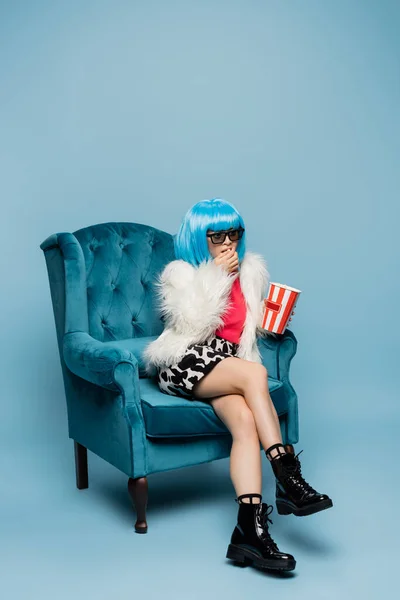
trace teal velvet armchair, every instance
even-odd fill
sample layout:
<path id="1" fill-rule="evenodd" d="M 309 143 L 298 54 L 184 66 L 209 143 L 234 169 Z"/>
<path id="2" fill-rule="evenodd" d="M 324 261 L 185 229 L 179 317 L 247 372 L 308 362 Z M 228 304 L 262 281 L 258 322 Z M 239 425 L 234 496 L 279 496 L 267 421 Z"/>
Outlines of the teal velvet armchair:
<path id="1" fill-rule="evenodd" d="M 128 491 L 136 511 L 135 532 L 147 533 L 146 507 L 148 500 L 148 475 L 229 457 L 233 437 L 208 402 L 190 400 L 161 393 L 154 378 L 146 376 L 141 355 L 144 347 L 163 332 L 163 322 L 159 315 L 153 286 L 154 278 L 174 258 L 173 235 L 144 224 L 122 222 L 98 224 L 71 233 L 65 232 L 51 235 L 39 245 L 45 254 L 67 405 L 69 436 L 74 442 L 77 489 L 88 488 L 87 449 L 128 475 Z M 298 407 L 297 396 L 289 380 L 289 366 L 298 346 L 295 336 L 288 328 L 284 334 L 276 337 L 259 337 L 258 342 L 263 361 L 268 371 L 269 389 L 280 420 L 283 444 L 298 443 Z"/>

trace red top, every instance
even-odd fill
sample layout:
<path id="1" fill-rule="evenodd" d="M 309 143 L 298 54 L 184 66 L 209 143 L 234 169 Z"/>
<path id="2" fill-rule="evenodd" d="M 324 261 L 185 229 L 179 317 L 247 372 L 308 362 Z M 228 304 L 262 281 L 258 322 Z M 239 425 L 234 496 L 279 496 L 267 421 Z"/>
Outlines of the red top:
<path id="1" fill-rule="evenodd" d="M 216 335 L 235 343 L 239 343 L 245 320 L 247 311 L 245 299 L 241 290 L 239 276 L 235 280 L 232 285 L 228 302 L 233 305 L 224 313 L 223 318 L 224 323 L 222 327 L 218 328 L 215 332 Z"/>

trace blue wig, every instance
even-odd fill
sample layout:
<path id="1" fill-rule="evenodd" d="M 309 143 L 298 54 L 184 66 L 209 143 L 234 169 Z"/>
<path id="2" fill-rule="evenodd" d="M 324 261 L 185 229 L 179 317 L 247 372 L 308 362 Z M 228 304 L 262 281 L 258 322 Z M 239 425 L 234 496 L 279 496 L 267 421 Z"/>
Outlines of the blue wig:
<path id="1" fill-rule="evenodd" d="M 209 229 L 213 231 L 226 230 L 232 228 L 244 227 L 244 223 L 242 217 L 233 205 L 226 201 L 218 198 L 208 200 L 204 200 L 197 203 L 190 208 L 184 217 L 178 233 L 174 237 L 174 246 L 176 259 L 182 259 L 197 267 L 204 261 L 208 261 L 213 259 L 208 247 L 206 234 Z M 242 237 L 238 242 L 237 249 L 239 264 L 240 264 L 245 254 L 246 248 L 245 231 Z"/>

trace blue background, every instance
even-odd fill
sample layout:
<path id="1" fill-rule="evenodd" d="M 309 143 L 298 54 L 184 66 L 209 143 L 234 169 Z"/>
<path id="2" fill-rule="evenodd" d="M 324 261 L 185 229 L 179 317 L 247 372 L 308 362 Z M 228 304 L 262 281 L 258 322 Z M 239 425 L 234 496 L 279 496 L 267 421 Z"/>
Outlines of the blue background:
<path id="1" fill-rule="evenodd" d="M 68 1 L 22 1 L 0 3 L 0 155 L 2 211 L 1 294 L 2 363 L 0 545 L 4 598 L 120 598 L 125 597 L 240 598 L 269 593 L 285 598 L 379 598 L 392 591 L 399 557 L 397 514 L 397 438 L 400 422 L 398 383 L 399 331 L 397 308 L 399 295 L 398 209 L 400 130 L 399 42 L 400 4 L 389 0 L 334 0 Z M 272 279 L 303 290 L 291 326 L 298 340 L 298 352 L 291 365 L 292 382 L 299 396 L 301 457 L 305 479 L 333 498 L 334 508 L 302 519 L 274 514 L 271 532 L 281 549 L 296 555 L 297 569 L 286 578 L 235 567 L 224 557 L 237 512 L 228 459 L 149 477 L 148 535 L 135 535 L 125 476 L 89 452 L 89 490 L 75 489 L 73 443 L 68 437 L 66 407 L 45 263 L 39 244 L 50 234 L 108 221 L 129 221 L 149 224 L 175 234 L 187 209 L 198 200 L 219 196 L 233 202 L 245 220 L 249 249 L 264 254 Z M 274 503 L 273 473 L 264 460 L 264 501 Z"/>

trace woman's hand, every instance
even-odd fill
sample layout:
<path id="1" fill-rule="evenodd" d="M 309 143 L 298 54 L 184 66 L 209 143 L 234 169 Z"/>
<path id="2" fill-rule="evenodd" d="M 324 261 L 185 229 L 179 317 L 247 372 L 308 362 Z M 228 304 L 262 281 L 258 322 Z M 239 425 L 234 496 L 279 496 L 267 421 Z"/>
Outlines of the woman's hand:
<path id="1" fill-rule="evenodd" d="M 231 273 L 238 270 L 239 261 L 238 260 L 238 255 L 236 251 L 233 251 L 233 247 L 229 247 L 222 250 L 220 254 L 214 258 L 214 262 L 218 265 L 222 265 L 225 270 L 229 273 Z"/>
<path id="2" fill-rule="evenodd" d="M 267 302 L 267 299 L 264 299 L 264 303 L 266 306 Z M 295 311 L 292 311 L 291 315 L 294 315 L 295 313 Z M 290 317 L 289 320 L 289 322 L 293 319 Z"/>

